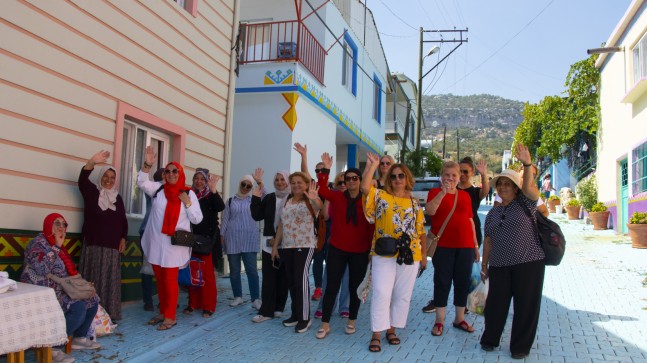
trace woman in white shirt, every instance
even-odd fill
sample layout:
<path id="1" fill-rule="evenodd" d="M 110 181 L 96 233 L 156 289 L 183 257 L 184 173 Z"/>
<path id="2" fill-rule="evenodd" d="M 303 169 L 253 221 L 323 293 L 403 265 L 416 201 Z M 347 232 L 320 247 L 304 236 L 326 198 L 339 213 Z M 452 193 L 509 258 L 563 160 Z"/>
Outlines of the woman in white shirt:
<path id="1" fill-rule="evenodd" d="M 164 183 L 151 181 L 149 177 L 149 173 L 158 156 L 151 146 L 147 146 L 145 154 L 145 160 L 138 175 L 137 184 L 146 194 L 152 197 L 151 212 L 141 241 L 143 252 L 147 259 L 152 265 L 157 280 L 160 309 L 160 314 L 151 319 L 148 323 L 152 325 L 160 324 L 156 330 L 167 330 L 176 325 L 176 313 L 179 291 L 177 279 L 179 268 L 184 266 L 189 262 L 191 255 L 191 248 L 171 244 L 171 238 L 177 230 L 190 231 L 190 223 L 197 224 L 201 222 L 203 218 L 198 199 L 193 191 L 186 185 L 183 167 L 177 162 L 168 163 L 164 170 Z"/>

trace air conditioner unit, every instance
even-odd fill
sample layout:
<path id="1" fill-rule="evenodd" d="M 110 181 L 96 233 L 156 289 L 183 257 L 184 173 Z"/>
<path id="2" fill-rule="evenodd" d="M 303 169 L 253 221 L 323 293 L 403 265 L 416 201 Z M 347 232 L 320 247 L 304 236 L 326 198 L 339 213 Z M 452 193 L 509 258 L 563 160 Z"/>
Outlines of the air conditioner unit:
<path id="1" fill-rule="evenodd" d="M 277 58 L 282 59 L 292 59 L 296 58 L 296 43 L 294 42 L 279 42 L 278 45 Z"/>

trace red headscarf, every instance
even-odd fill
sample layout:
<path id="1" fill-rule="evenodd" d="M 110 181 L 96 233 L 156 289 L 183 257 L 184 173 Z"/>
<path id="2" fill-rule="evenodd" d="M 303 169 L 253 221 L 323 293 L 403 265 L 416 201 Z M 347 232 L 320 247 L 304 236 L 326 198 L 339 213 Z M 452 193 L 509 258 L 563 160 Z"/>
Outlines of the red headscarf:
<path id="1" fill-rule="evenodd" d="M 63 219 L 66 224 L 65 218 L 61 215 L 57 213 L 52 213 L 46 217 L 43 223 L 43 233 L 45 237 L 50 244 L 50 246 L 55 246 L 55 240 L 53 232 L 53 224 L 55 220 L 59 218 Z M 64 263 L 67 271 L 70 276 L 78 275 L 78 272 L 74 263 L 71 256 L 64 246 L 57 247 L 59 250 L 58 254 L 61 259 Z"/>
<path id="2" fill-rule="evenodd" d="M 178 182 L 172 185 L 168 182 L 166 173 L 164 173 L 164 194 L 167 200 L 167 203 L 163 220 L 162 233 L 171 236 L 175 235 L 175 230 L 180 213 L 181 207 L 181 201 L 179 198 L 180 193 L 191 190 L 186 186 L 185 179 L 185 174 L 182 166 L 176 162 L 172 162 L 166 165 L 166 169 L 170 165 L 174 165 L 178 170 Z"/>

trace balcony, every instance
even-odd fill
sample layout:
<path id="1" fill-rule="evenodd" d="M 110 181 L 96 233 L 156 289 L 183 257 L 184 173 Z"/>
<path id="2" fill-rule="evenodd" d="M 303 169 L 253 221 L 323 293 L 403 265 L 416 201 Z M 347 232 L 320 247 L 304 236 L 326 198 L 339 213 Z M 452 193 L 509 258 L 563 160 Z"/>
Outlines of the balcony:
<path id="1" fill-rule="evenodd" d="M 323 86 L 324 80 L 325 59 L 327 53 L 305 25 L 295 20 L 293 21 L 284 21 L 248 24 L 241 24 L 240 34 L 242 43 L 239 64 L 245 64 L 267 62 L 279 62 L 288 61 L 301 63 Z"/>

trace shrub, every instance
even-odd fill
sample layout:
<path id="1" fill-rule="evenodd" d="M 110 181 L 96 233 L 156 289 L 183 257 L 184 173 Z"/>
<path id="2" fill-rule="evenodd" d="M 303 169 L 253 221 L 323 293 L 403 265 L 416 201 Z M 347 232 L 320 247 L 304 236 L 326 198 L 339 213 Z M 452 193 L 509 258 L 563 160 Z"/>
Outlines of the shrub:
<path id="1" fill-rule="evenodd" d="M 601 202 L 597 202 L 591 207 L 590 212 L 603 212 L 608 210 L 608 208 L 605 204 Z"/>
<path id="2" fill-rule="evenodd" d="M 566 206 L 576 207 L 580 207 L 582 205 L 580 201 L 578 199 L 572 198 L 574 199 L 570 199 L 567 203 Z"/>
<path id="3" fill-rule="evenodd" d="M 548 200 L 551 201 L 555 200 L 560 201 L 560 200 L 559 196 L 555 195 L 553 195 L 549 197 Z"/>
<path id="4" fill-rule="evenodd" d="M 583 207 L 585 211 L 590 211 L 593 206 L 598 200 L 597 181 L 594 173 L 590 176 L 582 180 L 577 184 L 576 189 L 577 198 L 580 200 Z"/>
<path id="5" fill-rule="evenodd" d="M 630 223 L 633 224 L 647 224 L 647 212 L 634 212 L 631 218 Z"/>

